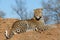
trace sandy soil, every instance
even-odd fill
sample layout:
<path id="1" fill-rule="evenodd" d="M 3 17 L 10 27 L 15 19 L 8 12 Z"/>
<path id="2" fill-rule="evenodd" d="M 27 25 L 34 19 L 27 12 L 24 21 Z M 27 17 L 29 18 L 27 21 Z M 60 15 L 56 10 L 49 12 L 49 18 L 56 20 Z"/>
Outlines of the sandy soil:
<path id="1" fill-rule="evenodd" d="M 31 31 L 19 34 L 14 35 L 11 39 L 8 40 L 60 40 L 60 24 L 54 24 L 51 26 L 54 26 L 55 28 L 50 29 L 42 32 L 40 33 L 35 31 Z M 16 20 L 14 19 L 4 19 L 0 18 L 0 40 L 5 40 L 6 39 L 4 35 L 4 32 L 8 27 L 9 29 Z M 56 26 L 57 27 L 55 27 L 55 26 Z"/>

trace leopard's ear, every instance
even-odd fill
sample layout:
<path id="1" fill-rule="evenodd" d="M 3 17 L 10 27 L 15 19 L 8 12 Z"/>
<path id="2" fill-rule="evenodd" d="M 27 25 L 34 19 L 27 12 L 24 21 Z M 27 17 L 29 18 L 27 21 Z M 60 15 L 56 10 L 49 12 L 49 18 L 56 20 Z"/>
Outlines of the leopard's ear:
<path id="1" fill-rule="evenodd" d="M 34 9 L 34 13 L 36 10 L 43 10 L 43 8 L 36 8 L 38 9 Z"/>

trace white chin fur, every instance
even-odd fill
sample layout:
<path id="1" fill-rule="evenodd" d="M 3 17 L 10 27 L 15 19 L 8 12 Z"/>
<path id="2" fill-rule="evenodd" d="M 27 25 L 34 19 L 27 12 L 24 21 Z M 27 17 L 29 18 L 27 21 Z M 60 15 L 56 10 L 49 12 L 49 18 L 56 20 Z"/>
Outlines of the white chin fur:
<path id="1" fill-rule="evenodd" d="M 36 17 L 39 18 L 39 16 Z"/>

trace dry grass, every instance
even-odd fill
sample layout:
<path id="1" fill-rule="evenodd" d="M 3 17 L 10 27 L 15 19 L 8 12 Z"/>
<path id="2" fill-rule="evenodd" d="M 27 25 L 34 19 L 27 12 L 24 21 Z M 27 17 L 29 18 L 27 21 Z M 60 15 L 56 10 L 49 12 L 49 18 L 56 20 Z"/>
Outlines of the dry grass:
<path id="1" fill-rule="evenodd" d="M 53 24 L 52 26 L 56 27 L 42 32 L 40 33 L 35 31 L 31 31 L 19 34 L 14 35 L 10 40 L 60 40 L 60 24 Z M 0 40 L 5 40 L 4 32 L 6 29 L 11 27 L 12 25 L 16 20 L 14 19 L 4 19 L 0 18 Z"/>

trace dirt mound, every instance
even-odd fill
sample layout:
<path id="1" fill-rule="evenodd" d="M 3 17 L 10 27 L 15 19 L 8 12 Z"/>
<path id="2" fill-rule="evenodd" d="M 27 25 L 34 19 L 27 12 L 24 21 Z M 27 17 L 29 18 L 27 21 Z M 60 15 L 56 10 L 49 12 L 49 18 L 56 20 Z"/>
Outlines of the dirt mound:
<path id="1" fill-rule="evenodd" d="M 32 31 L 24 33 L 18 34 L 13 36 L 10 40 L 60 40 L 60 33 L 59 29 L 54 29 L 56 28 L 52 29 L 51 29 L 40 33 Z"/>
<path id="2" fill-rule="evenodd" d="M 12 25 L 16 20 L 14 19 L 6 19 L 0 18 L 0 40 L 4 40 L 5 38 L 4 34 L 5 30 L 9 28 L 9 30 Z"/>
<path id="3" fill-rule="evenodd" d="M 40 33 L 35 31 L 31 31 L 19 34 L 14 35 L 10 40 L 60 40 L 60 24 L 52 24 L 54 25 L 51 25 L 55 27 L 56 25 L 56 28 L 54 28 L 44 31 Z M 5 40 L 4 32 L 6 29 L 11 27 L 12 25 L 16 20 L 14 19 L 4 19 L 0 18 L 0 40 Z"/>

